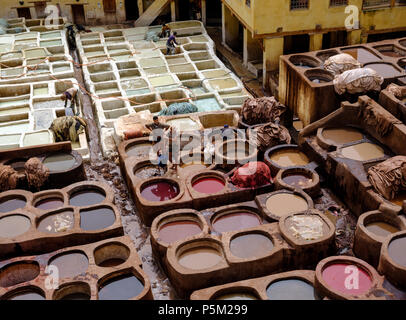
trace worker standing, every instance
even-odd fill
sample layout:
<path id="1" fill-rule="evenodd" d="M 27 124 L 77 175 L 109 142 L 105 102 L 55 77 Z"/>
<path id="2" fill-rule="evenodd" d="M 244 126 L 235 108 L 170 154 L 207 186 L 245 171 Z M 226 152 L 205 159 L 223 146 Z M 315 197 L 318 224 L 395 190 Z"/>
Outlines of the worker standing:
<path id="1" fill-rule="evenodd" d="M 171 54 L 171 55 L 175 54 L 175 50 L 176 46 L 174 45 L 179 45 L 176 41 L 177 32 L 173 32 L 173 34 L 168 38 L 166 46 L 167 46 L 167 50 L 166 54 L 168 55 Z"/>
<path id="2" fill-rule="evenodd" d="M 77 89 L 72 87 L 65 91 L 60 97 L 62 101 L 65 101 L 65 115 L 68 116 L 74 116 L 79 114 L 78 110 L 75 110 L 79 107 L 77 98 L 77 94 L 78 90 Z M 68 108 L 67 105 L 68 101 L 70 101 L 70 105 Z"/>

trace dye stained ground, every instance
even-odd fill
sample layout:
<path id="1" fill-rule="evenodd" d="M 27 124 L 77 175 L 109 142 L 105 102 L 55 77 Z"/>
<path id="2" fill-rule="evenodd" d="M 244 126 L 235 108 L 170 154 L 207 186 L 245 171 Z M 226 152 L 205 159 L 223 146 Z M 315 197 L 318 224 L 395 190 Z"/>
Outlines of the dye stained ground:
<path id="1" fill-rule="evenodd" d="M 95 111 L 93 110 L 90 97 L 84 93 L 82 97 L 83 113 L 88 125 L 87 129 L 90 153 L 90 163 L 85 163 L 85 169 L 88 180 L 102 181 L 108 184 L 115 191 L 115 203 L 120 212 L 125 234 L 131 237 L 134 243 L 138 253 L 143 263 L 143 268 L 150 280 L 154 299 L 159 300 L 173 300 L 178 298 L 173 287 L 162 269 L 153 257 L 150 241 L 149 228 L 143 225 L 136 211 L 136 207 L 132 200 L 119 166 L 119 162 L 118 158 L 103 159 L 98 129 L 94 117 Z M 322 196 L 314 200 L 315 208 L 325 213 L 329 207 L 334 206 L 338 208 L 336 241 L 337 249 L 337 255 L 343 254 L 348 255 L 352 255 L 352 247 L 357 219 L 333 194 L 330 189 L 322 187 Z M 80 85 L 85 88 L 81 67 L 74 67 L 75 75 Z M 257 91 L 258 81 L 249 81 L 251 88 L 246 88 L 252 92 L 260 93 Z M 77 63 L 78 61 L 76 53 L 72 52 L 71 53 Z M 233 64 L 237 64 L 237 59 Z"/>

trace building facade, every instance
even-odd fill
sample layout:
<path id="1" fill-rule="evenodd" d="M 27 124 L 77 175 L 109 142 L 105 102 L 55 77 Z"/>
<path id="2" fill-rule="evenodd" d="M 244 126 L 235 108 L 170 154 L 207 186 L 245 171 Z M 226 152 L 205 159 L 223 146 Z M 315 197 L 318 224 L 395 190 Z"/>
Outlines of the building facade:
<path id="1" fill-rule="evenodd" d="M 262 68 L 264 82 L 264 86 L 268 86 L 269 74 L 279 68 L 279 55 L 310 51 L 339 46 L 376 41 L 386 38 L 406 36 L 406 0 L 222 0 L 222 29 L 223 43 L 233 50 L 241 53 L 245 64 L 250 67 Z"/>

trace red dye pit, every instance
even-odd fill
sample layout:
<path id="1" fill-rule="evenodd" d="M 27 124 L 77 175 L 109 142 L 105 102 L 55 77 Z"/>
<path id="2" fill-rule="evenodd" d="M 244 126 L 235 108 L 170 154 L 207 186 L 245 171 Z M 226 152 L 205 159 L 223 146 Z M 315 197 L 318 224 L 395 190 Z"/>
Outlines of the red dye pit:
<path id="1" fill-rule="evenodd" d="M 177 185 L 167 182 L 157 182 L 149 185 L 144 188 L 141 192 L 141 196 L 146 200 L 156 202 L 169 200 L 175 198 L 179 193 L 179 189 Z"/>
<path id="2" fill-rule="evenodd" d="M 224 189 L 225 183 L 221 180 L 217 178 L 202 178 L 200 179 L 199 179 L 195 182 L 192 185 L 195 190 L 201 193 L 208 194 L 213 194 L 218 192 Z"/>
<path id="3" fill-rule="evenodd" d="M 163 225 L 159 230 L 159 239 L 166 243 L 171 243 L 183 239 L 185 239 L 191 236 L 198 234 L 202 231 L 198 223 L 191 221 L 177 221 L 175 222 L 171 222 Z"/>
<path id="4" fill-rule="evenodd" d="M 213 226 L 216 231 L 220 233 L 224 232 L 235 231 L 249 228 L 261 225 L 261 221 L 259 220 L 258 216 L 252 213 L 246 212 L 241 212 L 237 213 L 226 214 L 214 220 Z"/>
<path id="5" fill-rule="evenodd" d="M 346 264 L 333 264 L 325 268 L 322 273 L 322 276 L 325 282 L 333 289 L 343 294 L 350 295 L 359 295 L 365 293 L 370 289 L 372 284 L 372 280 L 366 271 L 354 265 Z"/>

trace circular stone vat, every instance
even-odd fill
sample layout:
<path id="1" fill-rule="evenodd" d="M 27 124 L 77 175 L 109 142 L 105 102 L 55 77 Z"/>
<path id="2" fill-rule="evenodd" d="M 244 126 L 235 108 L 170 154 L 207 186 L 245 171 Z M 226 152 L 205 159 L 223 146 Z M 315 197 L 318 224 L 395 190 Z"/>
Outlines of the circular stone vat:
<path id="1" fill-rule="evenodd" d="M 91 290 L 89 284 L 82 282 L 78 283 L 73 283 L 64 285 L 54 292 L 53 299 L 54 300 L 90 300 L 91 296 Z"/>
<path id="2" fill-rule="evenodd" d="M 239 164 L 244 164 L 251 159 L 256 159 L 257 155 L 258 150 L 257 150 L 256 146 L 248 141 L 240 139 L 234 140 L 228 140 L 221 144 L 216 147 L 216 153 L 218 157 L 223 163 L 232 164 L 241 163 Z"/>
<path id="3" fill-rule="evenodd" d="M 74 156 L 68 153 L 59 153 L 57 154 L 53 154 L 48 156 L 43 160 L 43 164 L 49 169 L 51 173 L 56 172 L 67 171 L 71 169 L 75 166 L 76 162 L 76 160 Z"/>
<path id="4" fill-rule="evenodd" d="M 248 212 L 240 211 L 242 212 L 235 212 L 225 213 L 220 215 L 216 215 L 212 220 L 212 224 L 214 231 L 220 233 L 232 231 L 237 231 L 242 229 L 246 229 L 258 226 L 262 224 L 261 220 L 256 213 Z"/>
<path id="5" fill-rule="evenodd" d="M 366 142 L 342 148 L 340 153 L 346 158 L 358 161 L 367 161 L 384 157 L 385 153 L 383 149 L 379 146 L 375 144 Z"/>
<path id="6" fill-rule="evenodd" d="M 271 166 L 271 170 L 273 166 L 273 171 L 278 171 L 282 168 L 286 168 L 294 166 L 307 166 L 310 162 L 309 158 L 302 152 L 298 148 L 297 146 L 284 146 L 282 147 L 278 147 L 269 149 L 265 154 L 265 158 Z"/>
<path id="7" fill-rule="evenodd" d="M 0 238 L 14 238 L 19 236 L 25 233 L 29 230 L 31 226 L 31 222 L 29 218 L 23 215 L 22 215 L 14 214 L 16 215 L 12 215 L 6 216 L 0 219 Z"/>
<path id="8" fill-rule="evenodd" d="M 225 188 L 225 182 L 221 179 L 217 177 L 209 176 L 198 177 L 194 182 L 193 180 L 192 186 L 194 190 L 200 193 L 209 194 L 213 194 L 217 193 L 221 191 Z"/>
<path id="9" fill-rule="evenodd" d="M 25 282 L 30 281 L 34 279 L 38 276 L 40 272 L 40 268 L 39 264 L 35 261 L 20 261 L 22 262 L 17 262 L 7 265 L 0 270 L 0 287 L 9 287 Z"/>
<path id="10" fill-rule="evenodd" d="M 332 56 L 339 54 L 339 52 L 335 50 L 328 50 L 326 51 L 322 51 L 317 53 L 316 56 L 321 60 L 324 62 L 325 61 Z"/>
<path id="11" fill-rule="evenodd" d="M 58 267 L 59 277 L 63 279 L 66 278 L 73 278 L 81 274 L 83 274 L 88 270 L 89 262 L 87 256 L 82 252 L 73 252 L 73 251 L 58 255 L 50 260 L 48 264 Z"/>
<path id="12" fill-rule="evenodd" d="M 303 173 L 289 173 L 291 174 L 286 174 L 282 179 L 285 183 L 291 186 L 299 188 L 304 188 L 310 185 L 313 181 L 309 176 Z"/>
<path id="13" fill-rule="evenodd" d="M 17 196 L 12 195 L 14 196 L 8 196 L 0 200 L 0 212 L 10 212 L 19 209 L 24 208 L 26 205 L 26 201 L 25 197 L 21 196 Z"/>
<path id="14" fill-rule="evenodd" d="M 88 209 L 80 211 L 80 228 L 84 230 L 98 230 L 106 228 L 114 224 L 116 218 L 115 213 L 113 209 L 109 207 L 100 207 L 98 208 Z"/>
<path id="15" fill-rule="evenodd" d="M 223 261 L 223 257 L 221 252 L 217 250 L 212 247 L 201 245 L 203 246 L 196 246 L 192 248 L 186 250 L 182 252 L 178 258 L 178 261 L 180 265 L 188 269 L 197 270 L 201 270 L 213 267 L 222 261 Z"/>
<path id="16" fill-rule="evenodd" d="M 195 221 L 187 220 L 183 220 L 179 219 L 181 220 L 172 221 L 165 223 L 161 224 L 158 232 L 159 240 L 169 244 L 175 242 L 179 240 L 188 238 L 195 235 L 200 234 L 202 231 L 200 224 Z"/>
<path id="17" fill-rule="evenodd" d="M 397 264 L 403 267 L 404 269 L 406 266 L 406 254 L 405 250 L 406 246 L 406 236 L 402 236 L 404 237 L 397 238 L 393 240 L 389 243 L 388 250 L 388 254 L 391 259 Z"/>
<path id="18" fill-rule="evenodd" d="M 310 169 L 303 167 L 294 167 L 280 170 L 276 176 L 275 180 L 275 184 L 277 187 L 277 189 L 285 189 L 292 190 L 297 188 L 301 189 L 305 192 L 311 196 L 317 196 L 320 192 L 320 180 L 318 174 L 314 171 Z"/>
<path id="19" fill-rule="evenodd" d="M 393 233 L 399 232 L 401 230 L 397 226 L 393 226 L 393 225 L 386 222 L 380 221 L 375 221 L 367 224 L 365 227 L 369 232 L 379 237 L 385 237 L 392 234 Z"/>
<path id="20" fill-rule="evenodd" d="M 104 192 L 98 189 L 94 188 L 88 188 L 88 189 L 77 191 L 72 193 L 70 197 L 70 205 L 79 207 L 82 206 L 89 206 L 101 203 L 105 200 L 106 196 Z"/>
<path id="21" fill-rule="evenodd" d="M 180 191 L 178 184 L 169 180 L 161 179 L 163 180 L 158 180 L 144 184 L 141 188 L 141 195 L 144 199 L 149 201 L 156 202 L 167 201 L 177 197 Z"/>
<path id="22" fill-rule="evenodd" d="M 152 143 L 150 142 L 139 142 L 141 143 L 133 144 L 129 144 L 125 150 L 127 156 L 132 157 L 147 157 L 152 147 Z"/>
<path id="23" fill-rule="evenodd" d="M 400 71 L 393 65 L 389 63 L 385 63 L 381 62 L 383 63 L 373 63 L 365 65 L 364 67 L 370 68 L 374 70 L 381 76 L 384 78 L 392 78 L 397 77 L 402 75 L 401 71 Z"/>
<path id="24" fill-rule="evenodd" d="M 307 69 L 312 68 L 318 67 L 321 65 L 320 64 L 316 59 L 309 56 L 303 55 L 294 55 L 289 58 L 289 61 L 295 65 L 296 66 Z"/>
<path id="25" fill-rule="evenodd" d="M 44 218 L 41 219 L 37 227 L 38 231 L 48 233 L 55 233 L 64 232 L 70 230 L 74 227 L 74 215 L 73 211 L 67 210 L 64 211 L 48 215 Z"/>
<path id="26" fill-rule="evenodd" d="M 135 276 L 131 274 L 126 274 L 115 277 L 103 282 L 99 287 L 98 296 L 99 300 L 127 300 L 133 298 L 137 296 L 144 290 L 144 286 L 142 282 Z"/>
<path id="27" fill-rule="evenodd" d="M 372 280 L 369 274 L 362 268 L 356 265 L 352 265 L 347 263 L 332 263 L 324 267 L 322 271 L 322 277 L 329 287 L 330 287 L 335 291 L 337 291 L 342 294 L 354 296 L 355 295 L 360 295 L 366 293 L 371 288 L 372 284 Z M 350 274 L 358 274 L 358 285 L 356 286 L 352 284 L 348 285 L 347 280 Z"/>
<path id="28" fill-rule="evenodd" d="M 358 141 L 363 139 L 364 137 L 362 133 L 357 129 L 349 127 L 345 127 L 343 128 L 326 128 L 322 129 L 321 134 L 323 138 L 324 139 L 329 143 L 335 145 L 341 145 Z"/>
<path id="29" fill-rule="evenodd" d="M 248 259 L 252 259 L 256 257 L 262 257 L 268 255 L 272 250 L 274 246 L 272 240 L 268 237 L 262 234 L 258 233 L 251 233 L 238 236 L 232 239 L 230 243 L 230 250 L 233 255 L 240 258 Z"/>
<path id="30" fill-rule="evenodd" d="M 26 288 L 24 289 L 19 289 L 9 294 L 7 300 L 45 300 L 45 294 L 38 288 Z"/>
<path id="31" fill-rule="evenodd" d="M 317 300 L 319 299 L 316 294 L 313 286 L 307 282 L 303 280 L 297 279 L 283 279 L 271 283 L 267 288 L 267 294 L 269 300 Z"/>
<path id="32" fill-rule="evenodd" d="M 5 165 L 9 165 L 10 166 L 20 174 L 25 174 L 25 164 L 28 159 L 15 159 L 5 162 Z"/>
<path id="33" fill-rule="evenodd" d="M 42 199 L 35 203 L 35 208 L 43 210 L 50 210 L 57 209 L 63 206 L 65 204 L 64 203 L 63 199 L 60 198 L 55 196 L 47 198 L 43 199 Z"/>
<path id="34" fill-rule="evenodd" d="M 285 221 L 285 226 L 289 233 L 291 233 L 293 237 L 300 240 L 307 241 L 317 240 L 321 238 L 327 234 L 330 229 L 326 223 L 318 215 L 304 214 L 298 214 L 287 218 Z"/>
<path id="35" fill-rule="evenodd" d="M 265 205 L 267 209 L 271 214 L 279 218 L 293 213 L 305 211 L 309 209 L 309 205 L 305 198 L 295 194 L 291 193 L 283 192 L 275 193 L 268 198 Z"/>
<path id="36" fill-rule="evenodd" d="M 102 267 L 114 267 L 119 265 L 127 261 L 130 255 L 130 251 L 128 247 L 120 243 L 116 242 L 114 243 L 110 243 L 100 246 L 94 250 L 94 256 L 96 265 Z"/>
<path id="37" fill-rule="evenodd" d="M 308 70 L 304 73 L 307 78 L 311 81 L 316 84 L 325 83 L 333 81 L 334 77 L 331 73 L 325 70 L 321 69 L 315 69 L 311 70 Z"/>
<path id="38" fill-rule="evenodd" d="M 237 291 L 239 292 L 236 292 L 221 294 L 216 297 L 215 296 L 215 300 L 258 300 L 258 297 L 251 293 L 247 292 L 243 292 Z"/>

